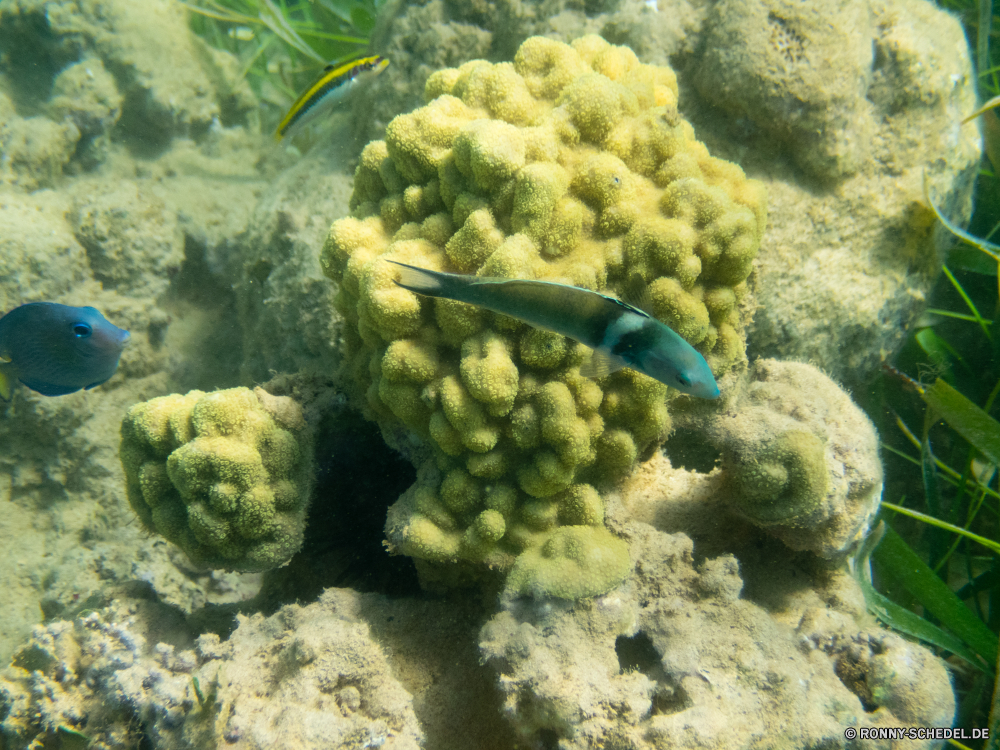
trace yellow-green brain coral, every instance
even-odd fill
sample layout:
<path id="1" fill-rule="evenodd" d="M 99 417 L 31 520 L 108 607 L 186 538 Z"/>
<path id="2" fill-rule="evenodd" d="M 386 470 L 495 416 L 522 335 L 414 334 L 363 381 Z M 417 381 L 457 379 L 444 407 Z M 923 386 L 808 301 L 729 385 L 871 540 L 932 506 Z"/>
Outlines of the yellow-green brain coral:
<path id="1" fill-rule="evenodd" d="M 671 69 L 641 64 L 630 50 L 589 35 L 569 45 L 538 37 L 523 42 L 513 63 L 472 62 L 432 74 L 426 86 L 427 105 L 388 124 L 386 139 L 366 146 L 356 174 L 351 217 L 334 222 L 321 258 L 326 273 L 340 283 L 338 306 L 346 321 L 346 360 L 357 399 L 383 425 L 402 423 L 429 443 L 436 459 L 391 511 L 386 533 L 397 551 L 436 562 L 464 560 L 509 570 L 517 556 L 534 549 L 530 562 L 519 563 L 516 589 L 577 597 L 597 594 L 614 586 L 628 571 L 627 551 L 604 527 L 604 506 L 596 489 L 623 477 L 671 429 L 667 403 L 677 395 L 660 383 L 627 369 L 594 382 L 578 373 L 587 351 L 574 342 L 462 303 L 420 297 L 395 285 L 393 260 L 440 271 L 559 281 L 622 297 L 647 297 L 654 313 L 705 354 L 717 375 L 745 358 L 741 301 L 765 222 L 764 190 L 735 165 L 712 158 L 677 112 L 677 81 Z M 588 560 L 587 545 L 617 550 L 584 584 L 565 585 L 571 565 L 542 572 L 547 560 Z"/>
<path id="2" fill-rule="evenodd" d="M 147 529 L 158 533 L 181 548 L 193 562 L 203 566 L 243 571 L 260 571 L 274 568 L 286 562 L 301 547 L 311 475 L 308 439 L 300 407 L 289 398 L 272 396 L 260 389 L 235 388 L 207 394 L 200 391 L 161 397 L 131 407 L 122 423 L 120 454 L 126 477 L 129 502 Z"/>

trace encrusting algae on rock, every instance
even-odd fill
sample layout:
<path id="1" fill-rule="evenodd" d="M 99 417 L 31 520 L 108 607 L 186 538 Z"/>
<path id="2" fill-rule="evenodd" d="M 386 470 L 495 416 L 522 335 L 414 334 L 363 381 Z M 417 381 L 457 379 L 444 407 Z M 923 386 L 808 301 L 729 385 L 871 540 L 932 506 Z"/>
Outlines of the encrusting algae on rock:
<path id="1" fill-rule="evenodd" d="M 357 402 L 389 432 L 401 423 L 428 444 L 434 457 L 419 467 L 417 483 L 390 509 L 386 530 L 392 549 L 426 562 L 469 562 L 516 573 L 507 590 L 576 598 L 601 594 L 621 582 L 630 567 L 626 545 L 604 527 L 604 504 L 598 491 L 619 481 L 670 432 L 669 403 L 680 394 L 628 368 L 594 381 L 579 374 L 589 350 L 568 339 L 457 301 L 424 298 L 397 286 L 391 260 L 437 271 L 560 282 L 623 298 L 647 298 L 653 313 L 704 355 L 717 376 L 745 361 L 743 332 L 750 306 L 746 284 L 767 217 L 763 188 L 735 165 L 712 158 L 677 111 L 677 80 L 671 69 L 641 64 L 632 51 L 589 35 L 569 45 L 536 36 L 522 43 L 513 63 L 472 62 L 432 74 L 424 90 L 428 105 L 391 121 L 384 140 L 367 144 L 356 173 L 351 216 L 334 223 L 321 257 L 325 273 L 339 283 L 338 308 L 345 318 L 347 377 Z"/>
<path id="2" fill-rule="evenodd" d="M 284 565 L 301 546 L 312 474 L 309 435 L 300 406 L 288 397 L 273 396 L 261 389 L 234 388 L 207 394 L 199 391 L 160 397 L 131 407 L 122 422 L 120 454 L 125 474 L 128 499 L 145 527 L 179 546 L 196 565 L 240 571 L 263 571 Z"/>

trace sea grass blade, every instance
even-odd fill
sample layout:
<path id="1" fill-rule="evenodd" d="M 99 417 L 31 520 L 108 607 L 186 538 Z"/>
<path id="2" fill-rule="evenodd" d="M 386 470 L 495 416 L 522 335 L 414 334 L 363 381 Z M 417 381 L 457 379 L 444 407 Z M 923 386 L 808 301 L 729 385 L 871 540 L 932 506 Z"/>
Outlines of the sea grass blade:
<path id="1" fill-rule="evenodd" d="M 972 235 L 951 222 L 937 207 L 930 195 L 929 183 L 927 174 L 925 171 L 923 183 L 924 195 L 926 201 L 938 219 L 953 235 L 975 247 L 995 261 L 1000 261 L 1000 246 Z"/>
<path id="2" fill-rule="evenodd" d="M 927 420 L 921 447 L 921 470 L 925 496 L 925 501 L 930 514 L 935 517 L 941 517 L 941 507 L 939 485 L 934 456 L 929 439 L 929 420 Z M 947 542 L 943 531 L 937 527 L 931 527 L 928 531 L 930 566 L 935 568 L 939 561 L 943 559 Z"/>
<path id="3" fill-rule="evenodd" d="M 925 402 L 960 435 L 983 454 L 985 458 L 996 466 L 1000 466 L 1000 424 L 975 404 L 939 377 L 934 384 L 923 391 L 922 396 Z"/>
<path id="4" fill-rule="evenodd" d="M 860 584 L 868 610 L 892 629 L 911 637 L 933 645 L 958 656 L 981 671 L 987 671 L 976 654 L 957 637 L 945 631 L 911 611 L 896 604 L 875 590 L 870 583 L 862 579 Z"/>
<path id="5" fill-rule="evenodd" d="M 973 533 L 965 529 L 925 514 L 907 508 L 883 501 L 882 507 L 899 513 L 966 537 L 1000 555 L 1000 543 Z"/>
<path id="6" fill-rule="evenodd" d="M 945 264 L 942 268 L 942 270 L 957 292 L 962 298 L 978 323 L 987 339 L 990 340 L 990 332 L 986 322 L 982 317 L 974 303 L 961 284 L 955 277 Z"/>
<path id="7" fill-rule="evenodd" d="M 873 555 L 881 568 L 894 577 L 931 613 L 947 628 L 991 665 L 996 663 L 998 654 L 998 638 L 980 619 L 975 616 L 955 594 L 906 543 L 902 538 L 888 527 L 882 540 Z"/>
<path id="8" fill-rule="evenodd" d="M 320 62 L 327 62 L 301 38 L 281 12 L 271 0 L 262 0 L 259 10 L 259 18 L 272 32 L 290 46 L 296 49 L 304 55 Z"/>

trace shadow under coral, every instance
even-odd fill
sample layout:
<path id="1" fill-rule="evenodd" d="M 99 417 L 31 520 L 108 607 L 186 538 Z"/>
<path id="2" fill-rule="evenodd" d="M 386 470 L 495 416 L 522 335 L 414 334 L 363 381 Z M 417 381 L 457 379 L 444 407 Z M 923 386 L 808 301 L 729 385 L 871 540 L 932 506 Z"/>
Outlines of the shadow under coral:
<path id="1" fill-rule="evenodd" d="M 382 544 L 386 510 L 415 479 L 415 472 L 411 464 L 385 444 L 377 427 L 352 409 L 340 408 L 325 413 L 317 430 L 315 456 L 317 474 L 303 546 L 288 565 L 267 574 L 255 604 L 269 614 L 287 602 L 312 602 L 327 587 L 348 587 L 360 592 L 380 593 L 393 597 L 417 594 L 420 590 L 413 561 L 408 557 L 390 556 Z"/>

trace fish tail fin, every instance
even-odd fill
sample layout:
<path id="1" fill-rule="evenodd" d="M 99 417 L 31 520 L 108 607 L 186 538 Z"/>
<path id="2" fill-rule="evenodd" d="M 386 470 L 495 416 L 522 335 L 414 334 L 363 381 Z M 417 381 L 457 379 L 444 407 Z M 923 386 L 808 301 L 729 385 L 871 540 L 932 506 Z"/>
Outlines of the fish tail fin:
<path id="1" fill-rule="evenodd" d="M 0 399 L 7 401 L 11 400 L 12 392 L 12 381 L 11 376 L 0 363 Z"/>
<path id="2" fill-rule="evenodd" d="M 389 262 L 400 267 L 400 278 L 396 279 L 396 284 L 405 289 L 424 295 L 437 297 L 450 296 L 446 285 L 451 275 L 428 270 L 398 262 L 389 260 Z"/>

